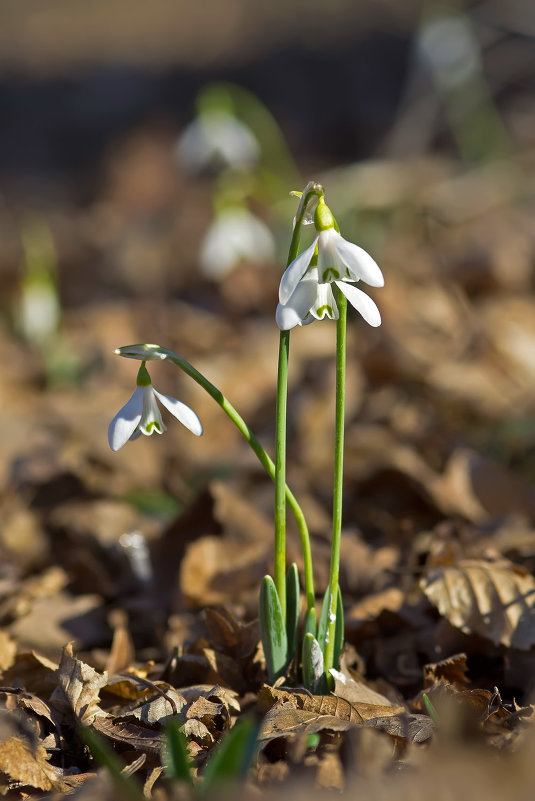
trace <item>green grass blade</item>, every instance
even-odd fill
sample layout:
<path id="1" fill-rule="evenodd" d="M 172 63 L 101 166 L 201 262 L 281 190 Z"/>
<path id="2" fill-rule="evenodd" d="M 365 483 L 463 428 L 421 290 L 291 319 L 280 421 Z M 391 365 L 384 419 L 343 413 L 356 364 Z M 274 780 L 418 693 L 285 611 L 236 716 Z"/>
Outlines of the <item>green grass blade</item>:
<path id="1" fill-rule="evenodd" d="M 242 717 L 224 737 L 209 759 L 203 774 L 202 796 L 215 791 L 219 793 L 224 785 L 230 785 L 241 782 L 245 779 L 256 750 L 259 726 L 253 718 Z"/>
<path id="2" fill-rule="evenodd" d="M 93 757 L 98 764 L 107 770 L 113 783 L 117 796 L 120 801 L 145 801 L 141 790 L 136 781 L 130 776 L 122 772 L 124 766 L 121 760 L 111 748 L 107 744 L 105 740 L 90 728 L 84 727 L 80 727 L 79 732 L 81 739 L 88 747 Z"/>
<path id="3" fill-rule="evenodd" d="M 161 752 L 162 762 L 166 776 L 173 781 L 182 781 L 192 787 L 192 781 L 190 769 L 190 760 L 187 745 L 187 740 L 180 728 L 180 724 L 177 719 L 173 719 L 165 726 Z"/>

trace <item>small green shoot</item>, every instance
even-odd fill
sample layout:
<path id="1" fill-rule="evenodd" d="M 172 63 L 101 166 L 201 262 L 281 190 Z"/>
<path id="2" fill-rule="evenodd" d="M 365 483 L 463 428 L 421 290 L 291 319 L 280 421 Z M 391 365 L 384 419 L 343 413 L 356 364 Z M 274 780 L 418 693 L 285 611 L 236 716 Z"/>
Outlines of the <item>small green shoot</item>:
<path id="1" fill-rule="evenodd" d="M 437 727 L 438 729 L 440 726 L 440 718 L 436 709 L 426 693 L 423 693 L 423 701 L 427 712 Z"/>
<path id="2" fill-rule="evenodd" d="M 87 746 L 96 762 L 101 766 L 106 769 L 115 788 L 117 794 L 117 798 L 121 801 L 143 801 L 144 797 L 142 792 L 135 779 L 123 772 L 124 765 L 121 760 L 107 744 L 104 739 L 90 728 L 80 727 L 79 731 L 81 739 Z"/>

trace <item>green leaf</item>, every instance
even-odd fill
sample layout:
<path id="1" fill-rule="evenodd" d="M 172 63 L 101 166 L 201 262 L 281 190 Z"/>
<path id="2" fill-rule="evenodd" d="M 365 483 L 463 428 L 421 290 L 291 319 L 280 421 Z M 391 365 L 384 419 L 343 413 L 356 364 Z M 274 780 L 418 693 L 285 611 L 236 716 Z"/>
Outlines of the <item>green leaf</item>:
<path id="1" fill-rule="evenodd" d="M 162 762 L 166 776 L 170 779 L 176 781 L 183 781 L 192 787 L 192 781 L 190 769 L 190 761 L 187 746 L 187 740 L 180 728 L 180 722 L 176 719 L 171 719 L 165 727 L 161 753 Z"/>
<path id="2" fill-rule="evenodd" d="M 438 729 L 440 726 L 440 719 L 437 711 L 435 707 L 431 701 L 426 693 L 423 693 L 422 698 L 428 714 L 431 718 L 437 727 Z"/>
<path id="3" fill-rule="evenodd" d="M 253 718 L 242 717 L 230 731 L 224 737 L 209 759 L 203 774 L 202 795 L 215 791 L 219 794 L 222 785 L 236 783 L 245 779 L 253 758 L 257 745 L 259 726 Z"/>
<path id="4" fill-rule="evenodd" d="M 335 636 L 333 662 L 334 668 L 338 670 L 340 662 L 340 656 L 344 643 L 344 614 L 342 596 L 339 584 L 338 586 L 337 595 L 336 617 Z"/>
<path id="5" fill-rule="evenodd" d="M 322 650 L 317 640 L 311 633 L 306 633 L 303 639 L 302 658 L 302 669 L 304 686 L 312 692 L 316 692 L 320 686 L 323 678 L 324 665 L 323 664 L 323 655 Z"/>
<path id="6" fill-rule="evenodd" d="M 322 650 L 325 650 L 326 633 L 327 635 L 330 600 L 330 587 L 327 587 L 324 596 L 318 624 L 318 632 L 317 639 Z"/>
<path id="7" fill-rule="evenodd" d="M 289 663 L 297 650 L 299 623 L 299 607 L 300 589 L 298 569 L 296 563 L 292 563 L 288 570 L 286 580 L 286 607 L 287 657 Z"/>
<path id="8" fill-rule="evenodd" d="M 136 781 L 130 776 L 122 772 L 124 767 L 123 763 L 113 750 L 108 746 L 104 739 L 90 728 L 86 727 L 80 727 L 78 731 L 82 740 L 88 747 L 93 757 L 98 764 L 107 769 L 109 773 L 117 794 L 117 798 L 121 801 L 144 801 L 144 797 Z"/>
<path id="9" fill-rule="evenodd" d="M 305 614 L 303 628 L 303 637 L 308 633 L 312 634 L 315 637 L 317 633 L 317 629 L 316 612 L 315 608 L 309 608 Z"/>
<path id="10" fill-rule="evenodd" d="M 261 635 L 269 681 L 272 685 L 276 678 L 284 674 L 288 661 L 288 648 L 285 624 L 277 591 L 273 579 L 269 576 L 265 576 L 261 585 L 259 605 L 259 618 Z"/>

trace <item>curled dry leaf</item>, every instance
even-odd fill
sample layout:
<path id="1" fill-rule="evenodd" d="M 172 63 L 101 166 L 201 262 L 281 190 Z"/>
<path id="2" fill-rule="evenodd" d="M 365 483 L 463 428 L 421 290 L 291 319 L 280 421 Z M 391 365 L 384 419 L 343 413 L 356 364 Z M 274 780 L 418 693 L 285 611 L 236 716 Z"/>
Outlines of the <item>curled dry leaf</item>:
<path id="1" fill-rule="evenodd" d="M 464 653 L 459 653 L 438 662 L 424 665 L 424 688 L 431 687 L 434 683 L 441 682 L 461 686 L 469 682 L 466 676 L 467 666 L 467 655 Z"/>
<path id="2" fill-rule="evenodd" d="M 131 711 L 124 714 L 118 714 L 115 720 L 126 720 L 132 718 L 145 725 L 151 726 L 164 724 L 167 720 L 181 712 L 185 706 L 186 702 L 182 695 L 169 686 L 165 691 L 148 700 L 144 703 Z"/>
<path id="3" fill-rule="evenodd" d="M 453 626 L 468 634 L 477 634 L 489 640 L 496 645 L 510 646 L 522 650 L 529 650 L 535 642 L 535 580 L 531 575 L 509 562 L 492 563 L 481 560 L 463 560 L 456 566 L 435 569 L 422 579 L 421 586 L 426 597 Z"/>
<path id="4" fill-rule="evenodd" d="M 47 761 L 45 748 L 39 743 L 34 751 L 23 737 L 10 737 L 2 742 L 0 748 L 0 770 L 8 776 L 11 781 L 40 790 L 49 791 L 55 789 L 62 790 L 62 782 L 55 770 Z"/>
<path id="5" fill-rule="evenodd" d="M 129 749 L 146 753 L 159 754 L 161 746 L 161 734 L 150 728 L 142 726 L 129 722 L 116 722 L 113 718 L 96 717 L 92 724 L 92 728 L 100 734 L 113 742 L 128 746 Z"/>
<path id="6" fill-rule="evenodd" d="M 76 722 L 88 725 L 93 722 L 95 718 L 107 714 L 98 707 L 100 689 L 107 684 L 107 673 L 100 674 L 90 666 L 74 657 L 72 643 L 65 645 L 56 676 L 57 686 L 50 699 L 52 707 L 71 718 L 74 716 Z"/>
<path id="7" fill-rule="evenodd" d="M 45 748 L 35 735 L 33 728 L 29 725 L 27 716 L 15 715 L 4 712 L 0 717 L 0 773 L 4 773 L 9 782 L 15 782 L 33 788 L 46 791 L 62 789 L 63 783 L 57 772 L 47 761 Z"/>

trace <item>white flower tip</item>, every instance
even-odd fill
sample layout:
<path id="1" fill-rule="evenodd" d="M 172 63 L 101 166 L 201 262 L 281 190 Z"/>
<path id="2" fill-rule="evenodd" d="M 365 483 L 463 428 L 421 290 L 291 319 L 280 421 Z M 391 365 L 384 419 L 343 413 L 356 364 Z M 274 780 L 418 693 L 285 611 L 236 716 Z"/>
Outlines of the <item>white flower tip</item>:
<path id="1" fill-rule="evenodd" d="M 283 304 L 279 303 L 276 310 L 276 321 L 279 329 L 283 331 L 292 329 L 301 322 L 301 320 L 297 313 L 290 307 L 284 306 Z"/>

